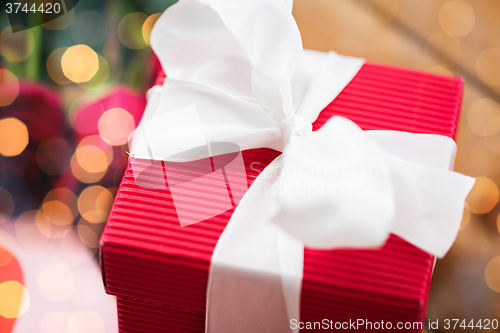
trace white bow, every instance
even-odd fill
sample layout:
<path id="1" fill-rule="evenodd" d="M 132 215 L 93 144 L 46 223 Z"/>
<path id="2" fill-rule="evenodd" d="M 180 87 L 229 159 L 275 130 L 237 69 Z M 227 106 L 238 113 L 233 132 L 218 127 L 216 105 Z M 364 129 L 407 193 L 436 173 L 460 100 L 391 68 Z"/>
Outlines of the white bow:
<path id="1" fill-rule="evenodd" d="M 152 32 L 152 45 L 167 75 L 162 88 L 152 88 L 144 116 L 131 144 L 131 155 L 137 158 L 170 161 L 191 161 L 218 154 L 233 153 L 235 145 L 241 149 L 269 147 L 283 152 L 257 178 L 241 200 L 219 240 L 212 258 L 207 296 L 207 330 L 215 332 L 288 332 L 288 319 L 299 319 L 300 291 L 302 276 L 303 246 L 324 249 L 342 247 L 361 248 L 382 246 L 392 232 L 432 254 L 443 257 L 451 246 L 459 230 L 465 198 L 474 183 L 473 179 L 451 171 L 456 151 L 454 140 L 443 136 L 390 131 L 363 131 L 353 122 L 341 117 L 333 117 L 320 130 L 313 132 L 311 124 L 323 108 L 334 99 L 358 72 L 364 60 L 325 53 L 302 50 L 300 34 L 291 13 L 291 0 L 181 0 L 160 17 Z M 214 142 L 230 142 L 232 148 L 215 152 L 209 149 Z"/>

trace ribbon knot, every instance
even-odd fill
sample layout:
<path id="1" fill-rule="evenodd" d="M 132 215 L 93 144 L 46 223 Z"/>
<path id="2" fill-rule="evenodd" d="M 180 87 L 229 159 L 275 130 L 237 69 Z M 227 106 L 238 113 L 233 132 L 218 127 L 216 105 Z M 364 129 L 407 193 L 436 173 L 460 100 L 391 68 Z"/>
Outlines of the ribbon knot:
<path id="1" fill-rule="evenodd" d="M 296 114 L 292 114 L 284 118 L 279 124 L 282 136 L 283 141 L 285 146 L 294 138 L 298 136 L 302 136 L 306 133 L 312 131 L 312 126 L 311 122 L 307 119 L 301 116 Z"/>

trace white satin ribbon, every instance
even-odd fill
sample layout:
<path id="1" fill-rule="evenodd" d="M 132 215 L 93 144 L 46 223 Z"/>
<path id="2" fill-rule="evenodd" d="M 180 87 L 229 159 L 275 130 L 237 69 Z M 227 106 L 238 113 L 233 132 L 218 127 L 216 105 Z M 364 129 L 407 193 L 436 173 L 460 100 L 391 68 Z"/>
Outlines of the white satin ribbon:
<path id="1" fill-rule="evenodd" d="M 170 161 L 191 161 L 209 156 L 209 149 L 197 149 L 212 142 L 230 142 L 244 149 L 268 147 L 284 152 L 257 177 L 241 200 L 219 240 L 212 257 L 207 294 L 207 332 L 290 332 L 289 319 L 299 319 L 304 246 L 321 249 L 381 247 L 392 233 L 441 258 L 451 246 L 459 230 L 465 198 L 474 183 L 473 179 L 450 171 L 456 151 L 455 143 L 448 137 L 389 131 L 364 131 L 346 118 L 333 117 L 319 131 L 311 132 L 312 124 L 322 109 L 334 99 L 358 72 L 364 60 L 327 53 L 302 50 L 300 34 L 291 13 L 292 2 L 288 0 L 180 0 L 160 17 L 151 34 L 152 45 L 167 75 L 164 86 L 150 90 L 148 106 L 131 143 L 131 155 L 137 158 Z M 211 155 L 231 152 L 221 150 Z"/>

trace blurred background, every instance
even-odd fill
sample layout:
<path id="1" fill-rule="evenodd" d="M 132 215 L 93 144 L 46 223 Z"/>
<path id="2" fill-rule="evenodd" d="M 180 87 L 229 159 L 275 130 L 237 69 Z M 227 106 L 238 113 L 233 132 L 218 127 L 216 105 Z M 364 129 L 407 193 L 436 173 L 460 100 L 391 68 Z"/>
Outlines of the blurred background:
<path id="1" fill-rule="evenodd" d="M 0 13 L 0 292 L 5 279 L 1 274 L 17 260 L 33 264 L 34 286 L 30 289 L 28 277 L 18 277 L 18 299 L 9 305 L 25 307 L 20 295 L 27 288 L 31 297 L 53 302 L 47 294 L 56 294 L 79 308 L 83 305 L 59 285 L 69 285 L 67 280 L 77 281 L 81 273 L 68 244 L 77 243 L 85 247 L 89 257 L 97 257 L 98 242 L 127 161 L 127 137 L 140 120 L 145 104 L 145 92 L 154 82 L 159 65 L 149 46 L 149 35 L 154 22 L 174 0 L 124 0 L 116 1 L 82 0 L 64 16 L 33 28 L 13 33 L 4 10 Z M 446 258 L 437 262 L 428 305 L 427 319 L 500 319 L 500 206 L 498 202 L 500 177 L 500 0 L 295 0 L 293 13 L 301 30 L 304 47 L 365 58 L 369 61 L 464 77 L 465 88 L 457 140 L 459 148 L 455 170 L 477 178 L 476 185 L 468 198 L 461 230 L 457 241 Z M 56 332 L 55 327 L 60 324 L 69 329 L 76 322 L 84 323 L 75 332 L 113 332 L 117 327 L 104 325 L 85 329 L 90 310 L 94 305 L 86 305 L 86 311 L 49 315 L 40 310 L 38 324 L 43 332 Z M 61 258 L 42 267 L 37 256 L 49 247 L 51 256 Z M 7 318 L 12 322 L 16 317 L 0 306 L 0 321 Z M 59 283 L 43 284 L 47 276 L 59 279 Z M 98 281 L 98 268 L 95 260 L 92 276 Z"/>

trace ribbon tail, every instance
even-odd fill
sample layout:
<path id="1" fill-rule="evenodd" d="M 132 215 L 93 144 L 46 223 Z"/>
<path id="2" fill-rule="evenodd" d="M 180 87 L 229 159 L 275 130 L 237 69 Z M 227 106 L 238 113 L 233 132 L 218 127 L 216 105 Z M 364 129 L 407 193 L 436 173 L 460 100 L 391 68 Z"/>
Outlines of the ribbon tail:
<path id="1" fill-rule="evenodd" d="M 284 233 L 277 227 L 269 222 L 275 213 L 274 191 L 282 158 L 278 157 L 259 175 L 241 200 L 219 240 L 212 256 L 207 290 L 206 332 L 287 332 L 291 332 L 290 319 L 299 319 L 301 286 L 303 270 L 303 245 Z"/>
<path id="2" fill-rule="evenodd" d="M 388 160 L 395 189 L 396 211 L 395 221 L 391 231 L 416 246 L 441 258 L 448 252 L 457 236 L 462 219 L 465 200 L 475 182 L 473 178 L 451 171 L 453 167 L 456 153 L 456 143 L 450 138 L 439 135 L 419 134 L 395 131 L 366 131 L 388 154 Z"/>
<path id="3" fill-rule="evenodd" d="M 430 167 L 391 156 L 390 159 L 391 171 L 395 188 L 396 206 L 396 217 L 392 232 L 420 248 L 440 258 L 444 257 L 453 244 L 460 229 L 462 219 L 465 200 L 474 183 L 475 179 L 455 172 Z"/>

